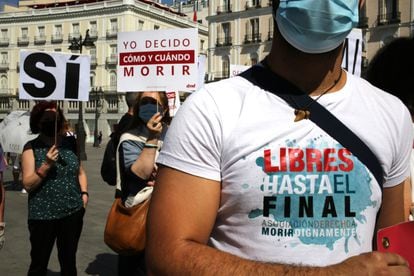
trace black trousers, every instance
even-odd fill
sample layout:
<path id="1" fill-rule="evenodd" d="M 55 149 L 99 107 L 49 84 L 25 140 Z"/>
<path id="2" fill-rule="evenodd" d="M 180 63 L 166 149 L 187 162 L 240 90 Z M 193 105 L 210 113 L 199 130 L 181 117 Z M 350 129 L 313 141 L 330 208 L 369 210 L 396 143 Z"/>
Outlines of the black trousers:
<path id="1" fill-rule="evenodd" d="M 61 268 L 61 276 L 77 276 L 76 261 L 76 254 L 79 240 L 83 225 L 83 218 L 85 211 L 83 207 L 79 211 L 69 216 L 60 219 L 52 220 L 28 220 L 28 226 L 30 234 L 31 250 L 31 262 L 28 273 L 29 276 L 43 276 L 47 274 L 47 268 L 50 257 L 55 241 L 57 246 L 59 263 Z"/>

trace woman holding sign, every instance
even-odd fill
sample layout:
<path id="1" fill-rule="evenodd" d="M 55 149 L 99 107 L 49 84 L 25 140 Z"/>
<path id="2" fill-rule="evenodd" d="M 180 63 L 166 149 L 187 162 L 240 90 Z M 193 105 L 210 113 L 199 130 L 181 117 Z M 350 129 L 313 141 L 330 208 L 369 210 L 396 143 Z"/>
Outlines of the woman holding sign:
<path id="1" fill-rule="evenodd" d="M 30 234 L 31 250 L 31 263 L 29 268 L 28 275 L 46 275 L 47 267 L 51 252 L 56 240 L 59 261 L 62 275 L 76 275 L 76 251 L 82 228 L 85 208 L 88 201 L 87 184 L 87 178 L 77 156 L 76 147 L 76 139 L 72 136 L 66 136 L 64 132 L 65 119 L 62 111 L 57 107 L 55 102 L 41 101 L 33 107 L 30 117 L 30 128 L 33 133 L 39 133 L 38 137 L 25 145 L 22 157 L 23 186 L 29 192 L 28 203 L 28 226 Z"/>
<path id="2" fill-rule="evenodd" d="M 143 92 L 138 95 L 133 111 L 133 117 L 131 122 L 125 133 L 121 135 L 118 151 L 118 155 L 120 167 L 120 176 L 121 182 L 119 187 L 117 184 L 117 196 L 122 198 L 123 203 L 127 207 L 132 207 L 138 204 L 136 195 L 141 191 L 146 193 L 148 186 L 153 186 L 157 168 L 155 162 L 157 156 L 162 144 L 170 120 L 167 95 L 163 92 Z M 136 275 L 145 275 L 145 263 L 143 253 L 130 256 L 119 255 L 118 270 L 118 274 L 123 276 Z"/>

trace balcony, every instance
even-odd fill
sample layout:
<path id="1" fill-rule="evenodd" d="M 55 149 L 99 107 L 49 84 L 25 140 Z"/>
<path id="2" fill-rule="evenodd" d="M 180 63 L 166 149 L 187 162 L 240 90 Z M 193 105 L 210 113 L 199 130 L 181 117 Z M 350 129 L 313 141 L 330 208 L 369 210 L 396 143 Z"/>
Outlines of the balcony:
<path id="1" fill-rule="evenodd" d="M 46 36 L 44 35 L 38 35 L 40 36 L 35 36 L 34 39 L 34 44 L 38 45 L 41 44 L 45 44 L 46 42 Z"/>
<path id="2" fill-rule="evenodd" d="M 401 12 L 392 12 L 394 13 L 379 14 L 378 17 L 378 25 L 382 25 L 399 24 L 401 21 Z"/>
<path id="3" fill-rule="evenodd" d="M 116 28 L 112 28 L 106 31 L 106 38 L 110 39 L 117 38 L 118 29 Z"/>
<path id="4" fill-rule="evenodd" d="M 218 37 L 216 41 L 216 47 L 229 46 L 233 45 L 232 44 L 232 37 L 228 36 L 224 37 Z"/>
<path id="5" fill-rule="evenodd" d="M 29 45 L 29 37 L 27 36 L 21 36 L 23 37 L 18 37 L 18 41 L 17 42 L 18 46 L 22 46 Z"/>
<path id="6" fill-rule="evenodd" d="M 72 42 L 74 38 L 79 41 L 80 39 L 80 33 L 70 33 L 68 36 L 68 42 L 70 43 Z"/>
<path id="7" fill-rule="evenodd" d="M 6 61 L 1 61 L 0 64 L 0 71 L 7 71 L 9 68 L 9 63 Z"/>
<path id="8" fill-rule="evenodd" d="M 252 34 L 249 34 L 245 35 L 244 42 L 244 44 L 256 43 L 260 43 L 262 41 L 261 37 L 261 33 L 256 33 Z"/>
<path id="9" fill-rule="evenodd" d="M 5 47 L 9 46 L 10 40 L 9 38 L 5 37 L 1 37 L 0 40 L 0 47 Z"/>
<path id="10" fill-rule="evenodd" d="M 106 65 L 109 66 L 116 66 L 117 64 L 117 54 L 111 54 L 110 56 L 106 58 Z"/>
<path id="11" fill-rule="evenodd" d="M 217 14 L 226 13 L 231 13 L 232 11 L 232 6 L 230 5 L 224 5 L 222 6 L 218 6 L 217 9 Z"/>
<path id="12" fill-rule="evenodd" d="M 51 37 L 51 43 L 62 43 L 63 41 L 63 35 L 61 34 L 53 34 Z"/>
<path id="13" fill-rule="evenodd" d="M 13 93 L 13 89 L 11 88 L 0 88 L 0 95 L 11 95 Z"/>
<path id="14" fill-rule="evenodd" d="M 261 8 L 261 1 L 259 0 L 250 0 L 246 2 L 245 9 L 248 10 L 250 9 Z"/>

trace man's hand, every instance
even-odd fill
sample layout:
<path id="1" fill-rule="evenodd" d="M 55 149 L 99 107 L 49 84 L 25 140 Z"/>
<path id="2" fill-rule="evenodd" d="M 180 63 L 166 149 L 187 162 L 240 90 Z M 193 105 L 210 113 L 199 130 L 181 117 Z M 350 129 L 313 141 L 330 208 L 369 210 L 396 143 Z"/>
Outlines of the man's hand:
<path id="1" fill-rule="evenodd" d="M 333 274 L 338 275 L 396 275 L 401 276 L 405 275 L 410 276 L 411 274 L 410 269 L 407 262 L 400 256 L 396 254 L 391 253 L 369 252 L 371 253 L 366 253 L 356 256 L 350 258 L 339 264 L 329 267 Z"/>

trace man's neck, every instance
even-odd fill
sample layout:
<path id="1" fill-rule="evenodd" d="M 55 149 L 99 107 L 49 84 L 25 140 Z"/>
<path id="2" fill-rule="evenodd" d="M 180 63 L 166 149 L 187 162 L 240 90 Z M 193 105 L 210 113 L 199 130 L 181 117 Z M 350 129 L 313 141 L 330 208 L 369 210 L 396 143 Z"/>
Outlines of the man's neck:
<path id="1" fill-rule="evenodd" d="M 307 54 L 299 51 L 292 47 L 282 37 L 275 37 L 273 41 L 272 50 L 268 57 L 267 63 L 271 70 L 287 80 L 308 94 L 314 96 L 319 95 L 325 91 L 334 92 L 342 88 L 346 82 L 346 74 L 341 74 L 342 52 L 342 47 L 336 49 L 330 52 L 322 54 Z"/>

